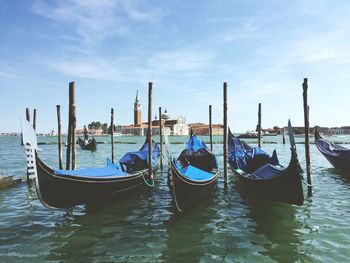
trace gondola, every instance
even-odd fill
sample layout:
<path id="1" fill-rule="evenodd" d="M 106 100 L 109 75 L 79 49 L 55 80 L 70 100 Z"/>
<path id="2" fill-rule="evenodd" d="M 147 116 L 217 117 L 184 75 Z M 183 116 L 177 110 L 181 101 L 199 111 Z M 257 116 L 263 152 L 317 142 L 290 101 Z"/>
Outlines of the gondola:
<path id="1" fill-rule="evenodd" d="M 258 138 L 258 135 L 254 133 L 252 133 L 246 132 L 248 133 L 241 134 L 237 136 L 237 138 L 242 139 L 254 139 Z"/>
<path id="2" fill-rule="evenodd" d="M 322 138 L 318 132 L 316 127 L 315 132 L 315 143 L 318 149 L 324 156 L 333 166 L 335 168 L 345 172 L 350 172 L 350 149 L 348 149 L 340 145 L 331 142 Z"/>
<path id="3" fill-rule="evenodd" d="M 269 198 L 277 201 L 300 205 L 303 204 L 304 198 L 302 184 L 302 170 L 298 161 L 293 131 L 289 121 L 289 133 L 291 145 L 291 157 L 288 167 L 281 166 L 275 150 L 271 156 L 258 147 L 251 147 L 245 142 L 234 136 L 229 131 L 228 146 L 228 161 L 231 168 L 237 176 L 238 180 L 238 185 L 245 191 L 250 194 L 251 193 Z"/>
<path id="4" fill-rule="evenodd" d="M 27 147 L 29 146 L 33 155 L 35 175 L 35 183 L 38 196 L 43 205 L 50 208 L 69 208 L 79 204 L 84 204 L 102 202 L 123 193 L 127 193 L 145 186 L 149 179 L 148 162 L 148 144 L 146 141 L 139 151 L 127 153 L 115 164 L 107 160 L 107 167 L 91 168 L 76 170 L 59 170 L 48 167 L 40 158 L 37 149 L 36 137 L 30 123 L 26 122 L 24 126 L 26 126 L 27 133 L 24 137 L 24 142 Z M 160 156 L 158 144 L 153 144 L 153 151 L 152 155 L 153 165 L 153 174 L 156 174 L 159 164 Z"/>
<path id="5" fill-rule="evenodd" d="M 90 139 L 88 140 L 84 140 L 80 138 L 78 138 L 78 143 L 80 147 L 82 150 L 86 150 L 95 151 L 96 149 L 96 142 L 95 138 Z"/>
<path id="6" fill-rule="evenodd" d="M 216 184 L 219 173 L 216 158 L 214 154 L 210 152 L 205 143 L 201 140 L 191 131 L 190 137 L 185 148 L 181 153 L 177 159 L 172 157 L 168 153 L 169 164 L 168 181 L 168 185 L 173 197 L 173 201 L 177 210 L 181 212 L 197 203 L 199 201 L 203 200 L 204 197 L 209 194 Z"/>

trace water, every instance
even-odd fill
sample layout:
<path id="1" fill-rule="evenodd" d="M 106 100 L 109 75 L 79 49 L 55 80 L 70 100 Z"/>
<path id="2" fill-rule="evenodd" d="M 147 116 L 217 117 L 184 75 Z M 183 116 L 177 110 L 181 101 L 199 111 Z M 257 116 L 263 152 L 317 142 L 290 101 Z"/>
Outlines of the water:
<path id="1" fill-rule="evenodd" d="M 38 201 L 34 187 L 23 184 L 13 188 L 0 190 L 0 262 L 40 262 L 44 260 L 54 262 L 116 262 L 120 261 L 141 262 L 348 262 L 350 255 L 350 177 L 335 171 L 315 147 L 311 144 L 311 156 L 314 191 L 312 197 L 307 198 L 303 206 L 297 206 L 260 199 L 246 199 L 236 188 L 231 171 L 229 187 L 225 192 L 222 177 L 211 196 L 189 212 L 177 216 L 172 207 L 171 198 L 166 182 L 166 173 L 158 174 L 155 188 L 147 190 L 133 196 L 114 201 L 107 205 L 96 207 L 78 206 L 70 211 L 53 211 L 46 208 Z M 4 174 L 25 177 L 25 166 L 24 151 L 19 145 L 19 138 L 0 137 L 0 169 Z M 106 157 L 110 157 L 110 144 L 99 144 L 96 153 L 78 150 L 77 155 L 78 167 L 97 166 L 104 165 Z M 116 145 L 116 158 L 126 151 L 133 150 L 140 146 L 145 138 L 124 136 L 115 138 L 126 143 Z M 57 167 L 57 145 L 39 145 L 41 158 L 51 166 Z M 264 149 L 270 152 L 276 147 L 281 163 L 288 164 L 290 156 L 289 145 L 277 144 L 264 144 Z M 305 168 L 304 145 L 297 145 L 301 165 Z M 184 144 L 170 144 L 172 154 L 179 154 Z M 181 143 L 186 142 L 187 137 L 170 137 L 170 141 Z M 38 142 L 54 142 L 57 138 L 41 137 Z M 267 137 L 263 140 L 281 142 L 281 137 Z M 221 153 L 222 144 L 214 144 L 214 152 Z M 341 137 L 341 141 L 350 141 L 350 137 Z M 222 154 L 218 154 L 218 160 L 222 165 Z M 107 142 L 108 137 L 97 139 Z M 221 141 L 218 136 L 214 141 Z"/>

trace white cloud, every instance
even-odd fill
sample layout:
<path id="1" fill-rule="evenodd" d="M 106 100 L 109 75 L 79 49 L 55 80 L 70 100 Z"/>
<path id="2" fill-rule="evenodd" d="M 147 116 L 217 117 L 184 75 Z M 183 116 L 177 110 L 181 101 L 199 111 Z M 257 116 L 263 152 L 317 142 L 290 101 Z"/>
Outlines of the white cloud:
<path id="1" fill-rule="evenodd" d="M 164 51 L 156 53 L 148 60 L 149 65 L 154 69 L 164 72 L 171 72 L 193 70 L 197 70 L 201 68 L 205 68 L 210 61 L 214 58 L 214 55 L 210 53 L 206 53 L 198 51 L 191 49 L 181 49 L 177 50 L 169 51 Z"/>
<path id="2" fill-rule="evenodd" d="M 137 0 L 122 0 L 123 9 L 131 19 L 137 22 L 155 22 L 161 20 L 168 12 L 167 10 L 163 10 L 158 8 L 154 8 L 151 10 L 146 11 L 142 10 L 138 7 L 139 5 L 139 1 Z"/>
<path id="3" fill-rule="evenodd" d="M 120 75 L 113 65 L 109 61 L 100 59 L 78 59 L 74 60 L 64 60 L 56 62 L 51 63 L 51 67 L 66 75 L 71 76 L 82 78 L 95 79 L 117 79 Z"/>
<path id="4" fill-rule="evenodd" d="M 54 1 L 54 4 L 49 4 L 41 0 L 39 0 L 34 4 L 33 9 L 36 13 L 56 22 L 56 27 L 68 26 L 68 30 L 66 29 L 62 39 L 68 39 L 68 41 L 73 41 L 78 40 L 79 43 L 86 48 L 93 48 L 101 43 L 105 39 L 117 36 L 125 36 L 132 31 L 129 25 L 129 20 L 137 22 L 152 22 L 159 21 L 167 13 L 159 9 L 152 9 L 145 11 L 138 8 L 138 1 L 110 0 L 76 0 Z M 69 35 L 70 30 L 74 32 L 74 35 Z"/>

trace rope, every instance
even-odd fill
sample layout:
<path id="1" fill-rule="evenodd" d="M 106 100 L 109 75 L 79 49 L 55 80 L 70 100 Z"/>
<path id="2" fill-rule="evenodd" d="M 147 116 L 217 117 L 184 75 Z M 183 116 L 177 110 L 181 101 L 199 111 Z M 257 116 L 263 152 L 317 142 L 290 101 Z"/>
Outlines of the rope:
<path id="1" fill-rule="evenodd" d="M 170 168 L 169 170 L 171 181 L 172 186 L 173 190 L 174 201 L 177 208 L 180 213 L 182 212 L 182 210 L 179 205 L 177 201 L 177 199 L 175 189 L 175 182 L 174 177 L 172 171 L 172 165 L 169 161 Z"/>
<path id="2" fill-rule="evenodd" d="M 218 169 L 218 173 L 223 179 L 226 184 L 228 183 L 227 179 L 226 181 L 224 176 Z"/>
<path id="3" fill-rule="evenodd" d="M 302 180 L 303 183 L 309 187 L 312 187 L 312 185 L 307 182 L 308 181 Z"/>
<path id="4" fill-rule="evenodd" d="M 144 176 L 144 173 L 142 173 L 142 177 L 146 185 L 152 188 L 155 186 L 155 181 L 151 179 L 152 180 L 152 184 L 149 183 Z"/>

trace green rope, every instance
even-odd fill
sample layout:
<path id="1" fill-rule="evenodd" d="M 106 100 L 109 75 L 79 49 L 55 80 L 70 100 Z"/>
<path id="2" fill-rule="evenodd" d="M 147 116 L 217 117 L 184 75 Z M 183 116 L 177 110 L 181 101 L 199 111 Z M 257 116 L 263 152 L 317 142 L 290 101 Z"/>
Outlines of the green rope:
<path id="1" fill-rule="evenodd" d="M 146 185 L 152 188 L 156 185 L 155 184 L 154 180 L 150 179 L 152 180 L 152 184 L 149 183 L 144 176 L 144 173 L 142 173 L 142 176 L 144 181 Z"/>
<path id="2" fill-rule="evenodd" d="M 217 171 L 219 175 L 223 178 L 224 182 L 227 184 L 228 182 L 225 178 L 223 174 L 218 170 L 219 171 Z"/>

